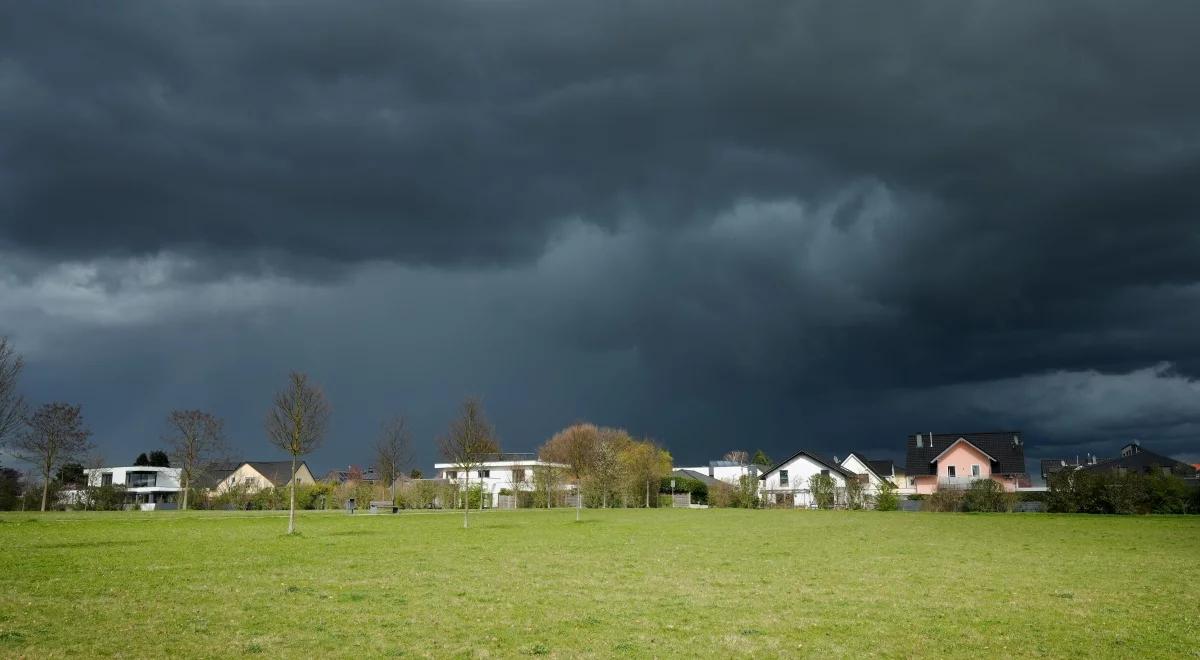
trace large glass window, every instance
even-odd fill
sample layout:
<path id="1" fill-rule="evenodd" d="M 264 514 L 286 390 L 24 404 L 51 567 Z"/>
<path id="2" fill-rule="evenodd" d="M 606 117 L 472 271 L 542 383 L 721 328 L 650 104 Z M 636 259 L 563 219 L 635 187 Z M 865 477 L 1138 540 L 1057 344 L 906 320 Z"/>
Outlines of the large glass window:
<path id="1" fill-rule="evenodd" d="M 973 464 L 971 468 L 971 472 L 973 477 L 981 477 L 981 469 L 979 464 Z"/>
<path id="2" fill-rule="evenodd" d="M 947 467 L 947 476 L 952 478 L 957 476 L 956 473 L 956 466 L 951 465 Z"/>
<path id="3" fill-rule="evenodd" d="M 110 472 L 106 473 L 102 473 L 101 478 L 101 486 L 111 486 L 113 481 L 113 474 Z"/>
<path id="4" fill-rule="evenodd" d="M 126 486 L 131 488 L 146 487 L 152 487 L 156 486 L 156 482 L 157 472 L 126 472 Z"/>
<path id="5" fill-rule="evenodd" d="M 789 475 L 788 470 L 780 470 L 779 476 L 780 486 L 789 486 Z"/>

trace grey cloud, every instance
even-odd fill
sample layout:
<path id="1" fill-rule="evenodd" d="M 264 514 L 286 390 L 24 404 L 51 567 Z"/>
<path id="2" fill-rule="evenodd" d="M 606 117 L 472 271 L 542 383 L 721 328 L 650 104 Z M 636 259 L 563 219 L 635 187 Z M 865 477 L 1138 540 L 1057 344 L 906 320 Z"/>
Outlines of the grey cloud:
<path id="1" fill-rule="evenodd" d="M 45 371 L 36 390 L 105 401 L 107 429 L 142 436 L 168 400 L 237 392 L 219 400 L 252 436 L 259 415 L 241 401 L 262 398 L 278 373 L 307 364 L 339 390 L 342 433 L 361 439 L 385 396 L 413 401 L 431 435 L 458 396 L 482 392 L 523 445 L 577 416 L 630 425 L 698 460 L 729 446 L 885 448 L 909 432 L 985 423 L 1043 429 L 1047 443 L 1082 442 L 991 382 L 1051 386 L 1044 374 L 1136 374 L 1165 360 L 1186 380 L 1200 374 L 1196 288 L 1200 278 L 1200 95 L 1190 83 L 1200 50 L 1194 35 L 1200 12 L 1191 4 L 1056 3 L 1037 7 L 991 2 L 886 6 L 849 3 L 657 3 L 653 5 L 433 2 L 345 6 L 299 3 L 284 8 L 225 3 L 104 8 L 44 6 L 0 9 L 0 328 L 23 339 Z M 1077 400 L 1051 399 L 1103 443 L 1127 433 L 1118 423 L 1093 426 Z M 62 346 L 102 354 L 73 370 Z M 896 404 L 929 391 L 954 404 Z M 1157 428 L 1182 452 L 1186 433 L 1169 424 Z M 1137 406 L 1117 409 L 1130 421 L 1144 421 Z M 99 395 L 114 368 L 121 383 Z"/>

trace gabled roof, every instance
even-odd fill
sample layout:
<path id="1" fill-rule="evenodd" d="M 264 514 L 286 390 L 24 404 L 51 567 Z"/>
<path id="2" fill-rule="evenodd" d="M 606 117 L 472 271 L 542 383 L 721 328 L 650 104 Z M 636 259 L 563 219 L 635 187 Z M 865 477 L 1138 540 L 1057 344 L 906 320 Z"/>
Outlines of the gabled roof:
<path id="1" fill-rule="evenodd" d="M 905 471 L 909 476 L 936 475 L 936 458 L 949 447 L 960 439 L 967 441 L 992 459 L 992 474 L 1026 474 L 1023 440 L 1022 442 L 1020 432 L 1006 431 L 1004 432 L 921 434 L 908 435 Z"/>
<path id="2" fill-rule="evenodd" d="M 966 438 L 961 437 L 948 445 L 944 450 L 930 461 L 932 463 L 939 460 L 956 445 L 961 443 L 966 444 L 977 450 L 991 461 L 995 462 L 998 460 L 985 450 L 966 439 Z"/>
<path id="3" fill-rule="evenodd" d="M 852 477 L 855 475 L 821 454 L 807 450 L 801 450 L 793 455 L 779 462 L 774 466 L 762 472 L 759 476 L 759 480 L 764 480 L 772 473 L 801 456 L 806 456 L 812 460 L 840 474 L 844 477 Z"/>
<path id="4" fill-rule="evenodd" d="M 708 486 L 716 485 L 723 482 L 719 480 L 694 470 L 684 469 L 674 469 L 672 474 L 696 480 L 701 482 Z"/>
<path id="5" fill-rule="evenodd" d="M 892 475 L 891 467 L 893 463 L 889 460 L 879 461 L 873 461 L 865 458 L 862 453 L 851 451 L 843 461 L 843 465 L 847 459 L 853 456 L 861 463 L 877 478 L 882 481 L 888 481 Z M 876 465 L 887 465 L 886 470 L 882 472 L 876 469 Z"/>
<path id="6" fill-rule="evenodd" d="M 258 472 L 276 486 L 281 486 L 285 485 L 291 481 L 291 471 L 292 465 L 290 460 L 286 461 L 249 461 L 242 464 L 248 465 Z M 307 464 L 303 461 L 297 461 L 296 466 L 297 473 Z"/>
<path id="7" fill-rule="evenodd" d="M 868 460 L 867 463 L 877 475 L 890 477 L 895 475 L 896 470 L 896 466 L 893 460 L 889 459 L 878 459 L 874 460 Z"/>

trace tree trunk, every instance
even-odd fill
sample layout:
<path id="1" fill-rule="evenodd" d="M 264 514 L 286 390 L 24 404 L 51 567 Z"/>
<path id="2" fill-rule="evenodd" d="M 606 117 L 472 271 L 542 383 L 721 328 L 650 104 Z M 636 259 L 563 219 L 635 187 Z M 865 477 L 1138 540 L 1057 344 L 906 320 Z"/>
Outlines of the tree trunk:
<path id="1" fill-rule="evenodd" d="M 577 479 L 577 492 L 576 490 L 577 503 L 576 522 L 580 521 L 582 501 L 581 483 L 581 479 Z"/>
<path id="2" fill-rule="evenodd" d="M 182 505 L 181 510 L 187 510 L 188 502 L 188 479 L 185 475 L 183 486 L 183 494 Z"/>
<path id="3" fill-rule="evenodd" d="M 289 536 L 295 532 L 295 492 L 296 470 L 296 457 L 293 453 L 292 461 L 290 487 L 289 489 L 290 493 L 289 497 L 290 499 L 288 532 Z"/>
<path id="4" fill-rule="evenodd" d="M 464 529 L 468 529 L 468 519 L 470 507 L 469 506 L 469 471 L 467 471 L 464 481 L 465 481 L 465 487 L 463 492 L 464 504 Z"/>
<path id="5" fill-rule="evenodd" d="M 43 488 L 41 504 L 41 511 L 45 512 L 47 508 L 48 497 L 49 477 L 48 472 L 43 481 Z"/>
<path id="6" fill-rule="evenodd" d="M 648 481 L 646 482 L 645 497 L 645 508 L 650 508 L 650 482 Z"/>

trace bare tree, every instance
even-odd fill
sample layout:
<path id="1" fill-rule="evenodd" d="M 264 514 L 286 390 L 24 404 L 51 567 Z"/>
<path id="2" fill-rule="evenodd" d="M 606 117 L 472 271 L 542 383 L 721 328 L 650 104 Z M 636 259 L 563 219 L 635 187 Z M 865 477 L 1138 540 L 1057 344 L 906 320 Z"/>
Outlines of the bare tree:
<path id="1" fill-rule="evenodd" d="M 750 457 L 748 452 L 744 450 L 733 450 L 728 452 L 723 456 L 724 460 L 736 463 L 740 465 L 748 465 L 750 462 Z"/>
<path id="2" fill-rule="evenodd" d="M 17 433 L 24 421 L 27 413 L 25 402 L 18 392 L 17 387 L 18 378 L 24 366 L 23 359 L 17 355 L 6 337 L 0 336 L 0 448 Z"/>
<path id="3" fill-rule="evenodd" d="M 401 415 L 397 415 L 383 424 L 379 437 L 375 445 L 376 460 L 379 477 L 390 486 L 391 499 L 395 504 L 395 482 L 402 475 L 405 468 L 412 460 L 411 437 L 405 418 Z"/>
<path id="4" fill-rule="evenodd" d="M 594 470 L 599 446 L 599 429 L 593 424 L 579 423 L 562 430 L 545 443 L 539 451 L 539 458 L 546 462 L 563 464 L 575 483 L 577 504 L 576 521 L 580 521 L 582 504 L 582 486 L 584 478 Z"/>
<path id="5" fill-rule="evenodd" d="M 287 388 L 277 393 L 266 418 L 266 433 L 271 444 L 291 455 L 292 460 L 289 487 L 289 514 L 288 535 L 295 532 L 295 493 L 296 465 L 298 457 L 309 453 L 318 447 L 324 438 L 331 413 L 331 408 L 323 392 L 318 386 L 309 383 L 307 375 L 291 371 Z"/>
<path id="6" fill-rule="evenodd" d="M 499 444 L 493 429 L 486 419 L 481 403 L 475 397 L 464 401 L 460 416 L 451 423 L 448 433 L 439 439 L 439 447 L 443 457 L 461 471 L 468 487 L 471 469 L 479 469 L 488 454 L 499 453 Z M 464 508 L 464 528 L 468 528 L 469 497 Z M 483 483 L 481 476 L 481 499 Z"/>
<path id="7" fill-rule="evenodd" d="M 163 439 L 171 447 L 171 456 L 180 472 L 180 482 L 183 492 L 181 507 L 185 511 L 188 507 L 190 490 L 210 465 L 217 453 L 225 449 L 224 425 L 222 420 L 211 414 L 200 410 L 175 410 L 168 414 L 167 423 L 168 430 Z"/>
<path id="8" fill-rule="evenodd" d="M 75 460 L 91 448 L 89 440 L 91 432 L 84 427 L 80 407 L 62 403 L 50 403 L 42 406 L 24 420 L 27 427 L 15 444 L 19 457 L 39 469 L 43 480 L 41 510 L 45 511 L 47 507 L 50 480 L 56 468 L 69 461 Z"/>

